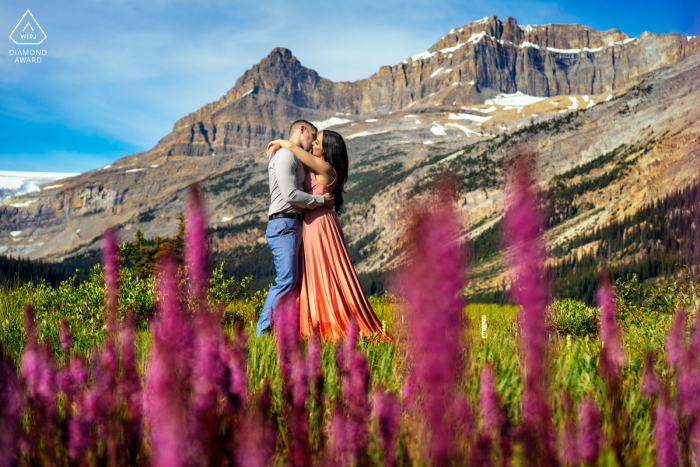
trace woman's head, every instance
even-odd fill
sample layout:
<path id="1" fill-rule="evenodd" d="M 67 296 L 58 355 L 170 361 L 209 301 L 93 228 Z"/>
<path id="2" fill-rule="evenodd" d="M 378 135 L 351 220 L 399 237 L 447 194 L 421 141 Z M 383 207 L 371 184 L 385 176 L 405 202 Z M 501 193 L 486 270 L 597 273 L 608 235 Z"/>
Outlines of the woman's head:
<path id="1" fill-rule="evenodd" d="M 338 179 L 337 185 L 333 193 L 336 213 L 339 214 L 343 212 L 343 200 L 342 193 L 348 177 L 349 165 L 347 151 L 345 143 L 341 135 L 334 131 L 330 130 L 325 130 L 320 133 L 312 145 L 312 152 L 315 157 L 322 157 L 335 169 Z"/>

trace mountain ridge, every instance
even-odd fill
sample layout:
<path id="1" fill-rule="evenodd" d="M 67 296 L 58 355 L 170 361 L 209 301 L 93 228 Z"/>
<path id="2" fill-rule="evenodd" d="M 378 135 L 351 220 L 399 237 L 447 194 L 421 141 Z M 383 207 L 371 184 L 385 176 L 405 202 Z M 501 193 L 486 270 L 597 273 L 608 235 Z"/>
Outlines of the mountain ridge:
<path id="1" fill-rule="evenodd" d="M 188 186 L 199 182 L 209 207 L 212 226 L 222 228 L 212 239 L 214 252 L 228 254 L 240 272 L 246 255 L 265 251 L 263 224 L 268 195 L 266 162 L 262 149 L 270 139 L 285 137 L 289 122 L 300 117 L 331 126 L 345 137 L 351 160 L 351 175 L 347 188 L 347 213 L 340 218 L 359 271 L 367 273 L 397 266 L 402 260 L 396 223 L 405 196 L 428 189 L 430 180 L 443 169 L 452 172 L 462 181 L 457 206 L 466 216 L 465 225 L 481 225 L 468 234 L 472 237 L 498 220 L 505 163 L 513 153 L 528 147 L 537 154 L 543 186 L 548 187 L 556 177 L 594 161 L 609 161 L 584 176 L 597 180 L 610 170 L 618 176 L 597 184 L 602 194 L 581 187 L 594 183 L 576 177 L 564 180 L 579 193 L 565 202 L 583 214 L 591 206 L 603 210 L 577 222 L 568 213 L 565 222 L 573 222 L 570 236 L 615 217 L 615 209 L 638 209 L 644 186 L 644 175 L 657 177 L 650 196 L 664 196 L 664 183 L 687 184 L 700 147 L 698 112 L 693 104 L 700 92 L 699 38 L 645 33 L 633 39 L 618 30 L 596 31 L 581 25 L 517 25 L 517 20 L 491 17 L 452 30 L 424 52 L 392 66 L 383 66 L 371 77 L 353 82 L 332 82 L 303 66 L 288 48 L 277 48 L 244 73 L 223 97 L 182 118 L 151 150 L 126 156 L 102 168 L 62 181 L 61 187 L 20 196 L 0 203 L 0 252 L 56 261 L 98 248 L 97 238 L 108 226 L 118 228 L 120 240 L 130 240 L 139 228 L 149 237 L 173 235 Z M 606 159 L 615 150 L 629 159 Z M 644 142 L 648 150 L 630 151 Z M 236 225 L 250 225 L 245 230 L 227 228 Z M 521 91 L 531 85 L 537 88 L 529 93 Z M 618 68 L 605 68 L 613 61 Z"/>

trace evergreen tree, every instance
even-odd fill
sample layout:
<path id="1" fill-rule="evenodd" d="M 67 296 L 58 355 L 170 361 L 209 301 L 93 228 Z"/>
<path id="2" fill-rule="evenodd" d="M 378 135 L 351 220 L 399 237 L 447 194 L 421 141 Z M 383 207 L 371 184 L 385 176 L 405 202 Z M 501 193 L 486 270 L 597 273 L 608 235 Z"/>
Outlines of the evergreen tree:
<path id="1" fill-rule="evenodd" d="M 155 254 L 155 248 L 149 245 L 140 229 L 138 229 L 135 235 L 134 248 L 133 252 L 130 258 L 133 265 L 133 269 L 134 273 L 137 277 L 142 279 L 147 277 L 152 274 L 153 268 L 153 261 Z"/>

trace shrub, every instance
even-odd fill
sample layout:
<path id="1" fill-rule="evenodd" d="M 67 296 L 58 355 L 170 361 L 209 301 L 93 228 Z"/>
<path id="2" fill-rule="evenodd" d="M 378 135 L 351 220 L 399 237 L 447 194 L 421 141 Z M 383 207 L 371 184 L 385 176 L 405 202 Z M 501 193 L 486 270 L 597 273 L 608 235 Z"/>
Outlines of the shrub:
<path id="1" fill-rule="evenodd" d="M 564 335 L 570 335 L 583 337 L 588 335 L 595 336 L 598 334 L 598 329 L 599 313 L 597 308 L 588 306 L 584 303 L 571 299 L 565 299 L 563 300 L 555 300 L 548 310 L 548 319 L 550 328 Z"/>

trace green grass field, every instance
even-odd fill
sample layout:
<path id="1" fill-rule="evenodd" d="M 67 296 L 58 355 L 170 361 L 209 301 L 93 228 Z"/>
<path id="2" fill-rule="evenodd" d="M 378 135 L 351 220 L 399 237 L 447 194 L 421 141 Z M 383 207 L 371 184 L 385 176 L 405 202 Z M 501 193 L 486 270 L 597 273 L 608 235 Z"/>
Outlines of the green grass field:
<path id="1" fill-rule="evenodd" d="M 57 362 L 62 365 L 77 353 L 89 357 L 105 340 L 103 295 L 99 282 L 101 277 L 95 276 L 94 281 L 75 286 L 65 283 L 58 287 L 30 284 L 0 287 L 0 336 L 3 352 L 19 364 L 26 337 L 23 306 L 30 302 L 35 310 L 39 340 L 49 345 Z M 498 395 L 512 423 L 517 424 L 522 416 L 520 402 L 523 389 L 523 361 L 518 342 L 517 306 L 508 305 L 468 304 L 464 310 L 462 390 L 473 406 L 477 407 L 480 371 L 483 365 L 489 363 L 494 369 Z M 640 385 L 645 352 L 652 351 L 656 356 L 656 369 L 661 381 L 674 390 L 674 370 L 665 364 L 665 338 L 672 318 L 671 314 L 637 308 L 636 316 L 630 315 L 620 320 L 627 359 L 622 378 L 625 418 L 622 422 L 627 434 L 625 448 L 631 461 L 644 465 L 654 465 L 654 446 L 651 401 L 640 397 Z M 548 358 L 554 424 L 561 431 L 567 418 L 562 396 L 567 392 L 575 404 L 585 396 L 594 396 L 602 410 L 605 430 L 611 430 L 611 413 L 603 382 L 597 368 L 601 345 L 594 332 L 581 331 L 573 335 L 571 323 L 561 325 L 561 320 L 575 320 L 586 314 L 584 304 L 568 303 L 567 312 L 551 311 Z M 402 303 L 390 295 L 370 297 L 373 308 L 395 341 L 390 343 L 376 341 L 370 336 L 361 336 L 359 350 L 367 355 L 370 367 L 370 394 L 376 386 L 399 395 L 410 366 L 410 355 L 405 344 Z M 222 326 L 225 332 L 232 333 L 231 319 L 244 320 L 247 337 L 248 387 L 251 392 L 258 390 L 266 378 L 270 381 L 273 397 L 273 410 L 278 410 L 280 431 L 284 434 L 281 397 L 283 383 L 280 377 L 275 339 L 269 335 L 255 336 L 254 329 L 264 296 L 259 294 L 223 304 Z M 318 439 L 340 391 L 334 344 L 326 342 L 323 346 L 323 370 L 325 381 L 325 396 L 322 416 L 311 421 L 312 440 Z M 145 314 L 137 330 L 137 367 L 142 376 L 152 342 Z M 59 344 L 60 321 L 66 318 L 73 334 L 70 355 L 64 355 Z M 121 292 L 131 295 L 132 305 L 149 294 L 147 284 L 141 284 L 139 289 L 134 288 Z M 421 442 L 409 436 L 404 422 L 401 431 L 404 463 L 411 444 Z M 608 446 L 600 459 L 600 465 L 616 465 Z M 381 458 L 378 446 L 372 442 L 372 457 L 378 464 Z M 408 465 L 421 464 L 414 458 Z M 284 452 L 284 441 L 277 451 Z"/>

